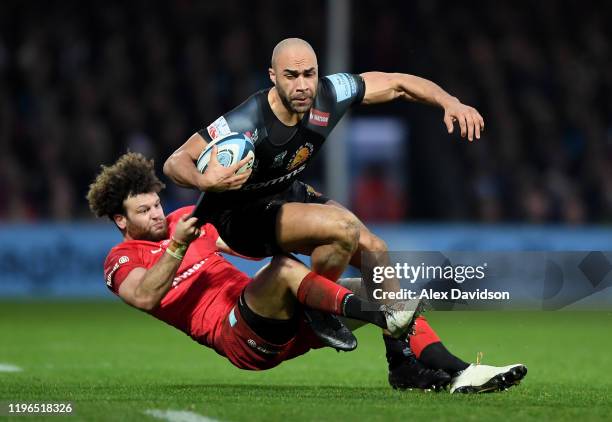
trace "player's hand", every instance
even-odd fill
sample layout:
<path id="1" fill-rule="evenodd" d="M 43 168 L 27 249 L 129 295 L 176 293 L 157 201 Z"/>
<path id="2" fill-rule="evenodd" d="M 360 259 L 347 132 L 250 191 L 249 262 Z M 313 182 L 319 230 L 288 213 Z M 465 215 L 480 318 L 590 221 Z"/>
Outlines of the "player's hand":
<path id="1" fill-rule="evenodd" d="M 251 175 L 253 169 L 249 169 L 241 174 L 235 174 L 237 170 L 248 163 L 250 158 L 246 157 L 239 162 L 229 167 L 223 167 L 219 162 L 217 158 L 217 147 L 214 146 L 211 153 L 211 157 L 207 167 L 202 175 L 201 180 L 198 186 L 200 190 L 210 192 L 220 192 L 228 190 L 236 190 L 241 188 Z"/>
<path id="2" fill-rule="evenodd" d="M 444 112 L 444 119 L 449 135 L 454 131 L 454 122 L 458 122 L 461 132 L 461 137 L 465 138 L 467 135 L 467 139 L 471 142 L 475 139 L 480 139 L 481 132 L 484 131 L 484 120 L 478 111 L 474 108 L 461 103 L 459 100 L 453 97 L 443 104 Z"/>
<path id="3" fill-rule="evenodd" d="M 196 217 L 190 217 L 186 214 L 181 216 L 178 222 L 177 222 L 173 236 L 173 239 L 177 242 L 185 244 L 189 244 L 200 236 L 201 232 L 200 226 Z"/>

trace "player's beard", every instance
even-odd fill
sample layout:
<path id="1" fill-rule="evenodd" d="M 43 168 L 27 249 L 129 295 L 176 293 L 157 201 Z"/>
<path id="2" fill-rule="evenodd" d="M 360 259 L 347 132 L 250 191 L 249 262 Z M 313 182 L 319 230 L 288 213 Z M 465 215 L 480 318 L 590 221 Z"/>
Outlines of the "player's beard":
<path id="1" fill-rule="evenodd" d="M 286 109 L 293 113 L 299 114 L 303 114 L 309 111 L 312 105 L 313 99 L 312 95 L 305 97 L 311 100 L 304 106 L 295 106 L 292 102 L 288 94 L 281 89 L 278 85 L 277 87 L 277 91 L 280 98 L 282 102 Z"/>
<path id="2" fill-rule="evenodd" d="M 168 227 L 167 223 L 164 219 L 161 223 L 163 223 L 163 227 L 159 229 L 154 229 L 154 226 L 150 226 L 144 227 L 133 224 L 134 225 L 129 225 L 127 229 L 129 234 L 132 239 L 156 242 L 163 240 L 168 238 Z"/>

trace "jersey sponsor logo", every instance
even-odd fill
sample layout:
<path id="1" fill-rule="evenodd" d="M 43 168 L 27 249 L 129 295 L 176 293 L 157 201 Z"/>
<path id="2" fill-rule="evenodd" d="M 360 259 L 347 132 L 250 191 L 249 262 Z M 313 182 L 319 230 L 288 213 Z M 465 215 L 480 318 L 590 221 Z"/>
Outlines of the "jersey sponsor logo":
<path id="1" fill-rule="evenodd" d="M 117 271 L 120 266 L 121 265 L 117 262 L 112 268 L 110 272 L 107 274 L 106 279 L 106 283 L 108 287 L 111 287 L 112 285 L 112 277 L 116 271 Z"/>
<path id="2" fill-rule="evenodd" d="M 356 95 L 357 91 L 357 86 L 352 76 L 346 73 L 337 73 L 326 77 L 332 84 L 334 88 L 336 95 L 336 100 L 338 103 L 348 99 Z"/>
<path id="3" fill-rule="evenodd" d="M 122 265 L 130 261 L 128 256 L 121 256 L 117 261 L 110 271 L 106 276 L 106 283 L 108 287 L 112 287 L 112 278 L 114 274 L 119 268 Z"/>
<path id="4" fill-rule="evenodd" d="M 217 119 L 210 125 L 206 128 L 209 135 L 213 141 L 217 139 L 227 135 L 231 133 L 229 126 L 225 118 L 222 116 Z"/>
<path id="5" fill-rule="evenodd" d="M 206 263 L 207 259 L 205 259 L 198 262 L 188 269 L 184 271 L 179 275 L 174 278 L 173 282 L 172 287 L 176 287 L 183 281 L 195 273 L 202 268 L 202 266 Z"/>
<path id="6" fill-rule="evenodd" d="M 311 143 L 306 143 L 299 147 L 292 157 L 290 162 L 288 166 L 287 165 L 287 170 L 293 170 L 307 161 L 313 153 L 314 147 Z"/>
<path id="7" fill-rule="evenodd" d="M 328 127 L 330 113 L 326 112 L 323 112 L 313 108 L 310 111 L 309 123 L 317 126 Z"/>
<path id="8" fill-rule="evenodd" d="M 300 167 L 285 175 L 278 178 L 272 179 L 268 181 L 243 186 L 242 189 L 245 190 L 254 190 L 268 187 L 288 180 L 294 177 L 306 168 L 305 164 Z"/>
<path id="9" fill-rule="evenodd" d="M 280 153 L 275 156 L 273 162 L 271 166 L 273 168 L 277 168 L 282 166 L 283 165 L 283 161 L 287 153 L 286 149 L 285 151 L 284 151 Z"/>

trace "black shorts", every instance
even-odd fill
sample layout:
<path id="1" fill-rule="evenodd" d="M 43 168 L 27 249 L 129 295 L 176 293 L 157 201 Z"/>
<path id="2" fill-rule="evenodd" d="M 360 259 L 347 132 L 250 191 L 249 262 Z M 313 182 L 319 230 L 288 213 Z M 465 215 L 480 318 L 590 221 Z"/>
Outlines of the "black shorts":
<path id="1" fill-rule="evenodd" d="M 291 202 L 324 204 L 330 200 L 310 186 L 299 181 L 294 181 L 288 188 L 279 193 L 254 199 L 250 201 L 231 204 L 214 204 L 214 206 L 206 206 L 204 213 L 206 220 L 216 227 L 221 237 L 230 248 L 243 255 L 258 258 L 284 253 L 278 244 L 276 237 L 276 225 L 278 212 L 283 204 Z"/>

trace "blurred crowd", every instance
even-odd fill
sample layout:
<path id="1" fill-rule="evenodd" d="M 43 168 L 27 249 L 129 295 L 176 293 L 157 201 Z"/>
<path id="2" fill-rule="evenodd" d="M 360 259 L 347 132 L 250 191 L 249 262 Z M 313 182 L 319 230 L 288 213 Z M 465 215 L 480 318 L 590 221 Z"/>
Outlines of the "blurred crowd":
<path id="1" fill-rule="evenodd" d="M 364 219 L 389 221 L 412 220 L 553 223 L 603 223 L 612 219 L 612 29 L 612 7 L 604 3 L 546 0 L 535 2 L 449 2 L 425 0 L 411 2 L 361 0 L 352 4 L 351 72 L 378 70 L 414 73 L 435 81 L 464 102 L 477 107 L 486 119 L 485 136 L 471 145 L 445 133 L 441 112 L 427 107 L 401 104 L 355 109 L 355 115 L 396 115 L 410 126 L 404 184 L 390 179 L 382 167 L 366 173 L 353 184 L 359 188 L 353 206 Z M 222 2 L 178 0 L 173 2 L 2 2 L 0 10 L 0 221 L 70 220 L 90 217 L 84 195 L 100 164 L 108 164 L 128 149 L 154 157 L 160 170 L 165 158 L 194 132 L 259 89 L 269 86 L 267 71 L 271 49 L 282 38 L 295 35 L 309 40 L 318 52 L 321 68 L 326 56 L 326 1 L 301 3 L 227 0 Z M 194 201 L 195 193 L 169 185 L 165 195 L 167 207 Z"/>

